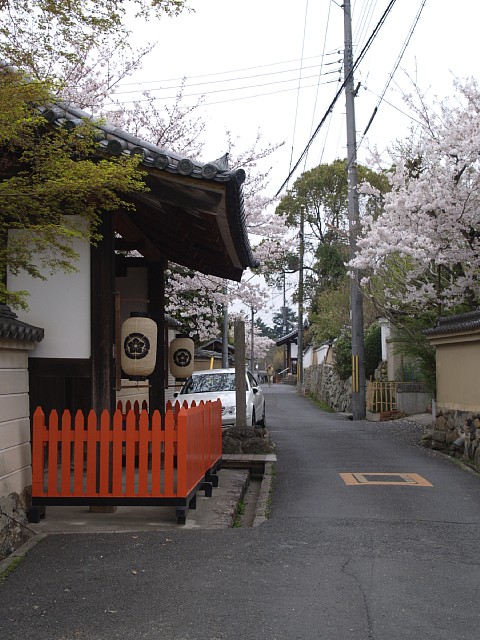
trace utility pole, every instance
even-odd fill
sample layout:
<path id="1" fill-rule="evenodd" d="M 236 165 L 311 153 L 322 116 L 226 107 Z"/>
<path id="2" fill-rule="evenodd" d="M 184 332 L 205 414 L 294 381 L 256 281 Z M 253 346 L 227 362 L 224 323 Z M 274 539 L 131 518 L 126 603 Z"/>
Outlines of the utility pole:
<path id="1" fill-rule="evenodd" d="M 287 318 L 286 295 L 286 274 L 283 270 L 283 305 L 282 309 L 283 331 L 283 336 L 287 335 Z M 285 343 L 283 346 L 283 370 L 285 370 L 287 366 L 287 346 Z"/>
<path id="2" fill-rule="evenodd" d="M 251 316 L 250 339 L 250 370 L 253 375 L 255 373 L 254 368 L 254 321 L 255 311 L 253 307 L 251 307 Z"/>
<path id="3" fill-rule="evenodd" d="M 246 400 L 245 345 L 245 324 L 243 320 L 236 320 L 234 324 L 235 365 L 236 408 L 236 426 L 242 428 L 246 428 Z"/>
<path id="4" fill-rule="evenodd" d="M 297 391 L 303 394 L 303 309 L 303 296 L 304 298 L 303 283 L 304 251 L 304 207 L 301 205 L 300 214 L 299 245 L 299 270 L 298 293 L 298 326 L 297 349 Z"/>
<path id="5" fill-rule="evenodd" d="M 355 95 L 353 73 L 351 6 L 350 0 L 344 0 L 344 60 L 346 111 L 347 141 L 349 239 L 349 254 L 351 259 L 355 256 L 357 248 L 357 237 L 359 226 L 359 210 L 357 184 L 357 158 L 355 112 L 355 107 L 354 103 Z M 355 269 L 350 286 L 350 303 L 352 346 L 352 411 L 354 420 L 363 420 L 366 415 L 365 386 L 363 298 L 359 283 L 359 274 Z"/>

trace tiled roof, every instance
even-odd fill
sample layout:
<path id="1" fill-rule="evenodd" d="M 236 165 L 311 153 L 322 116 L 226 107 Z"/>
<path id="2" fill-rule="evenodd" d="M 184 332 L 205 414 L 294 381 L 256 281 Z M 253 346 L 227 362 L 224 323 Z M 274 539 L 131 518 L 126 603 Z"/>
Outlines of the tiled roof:
<path id="1" fill-rule="evenodd" d="M 471 312 L 450 316 L 441 317 L 439 318 L 435 327 L 425 330 L 424 332 L 427 336 L 431 336 L 461 331 L 466 331 L 480 329 L 480 309 Z"/>
<path id="2" fill-rule="evenodd" d="M 298 337 L 298 329 L 296 329 L 287 334 L 275 342 L 276 346 L 282 346 L 280 345 L 296 342 L 296 341 Z"/>
<path id="3" fill-rule="evenodd" d="M 227 154 L 211 162 L 203 163 L 177 154 L 126 132 L 80 109 L 60 102 L 39 109 L 43 116 L 53 127 L 74 128 L 86 120 L 92 122 L 98 132 L 98 157 L 119 156 L 140 156 L 141 167 L 147 174 L 145 180 L 149 192 L 127 194 L 126 199 L 134 203 L 135 211 L 119 212 L 115 215 L 115 230 L 123 240 L 125 251 L 137 251 L 150 261 L 169 260 L 193 270 L 227 279 L 240 280 L 244 270 L 249 267 L 258 267 L 259 263 L 253 254 L 248 237 L 242 184 L 247 176 L 242 168 L 229 170 Z M 0 68 L 15 69 L 0 60 Z"/>
<path id="4" fill-rule="evenodd" d="M 16 314 L 5 304 L 0 304 L 0 338 L 20 341 L 35 342 L 40 342 L 44 337 L 44 329 L 19 321 Z"/>
<path id="5" fill-rule="evenodd" d="M 245 171 L 240 168 L 232 170 L 228 169 L 228 153 L 212 162 L 203 163 L 181 156 L 128 133 L 107 123 L 100 123 L 95 125 L 98 131 L 100 153 L 117 157 L 122 155 L 131 156 L 140 156 L 142 168 L 147 169 L 150 175 L 146 182 L 156 197 L 154 178 L 163 174 L 175 175 L 186 179 L 190 178 L 203 184 L 216 183 L 224 185 L 225 191 L 225 210 L 229 231 L 234 243 L 240 269 L 259 266 L 259 262 L 253 255 L 247 232 L 242 185 L 246 178 Z M 60 103 L 42 111 L 43 117 L 54 126 L 73 128 L 85 120 L 95 120 L 92 115 L 84 111 L 64 104 Z M 209 214 L 214 212 L 212 198 L 204 195 L 197 190 L 200 195 L 200 206 L 206 205 Z M 133 194 L 132 199 L 148 206 L 152 203 L 148 194 Z M 194 209 L 196 204 L 189 193 L 184 207 Z M 201 266 L 192 265 L 180 260 L 174 255 L 171 260 L 202 270 Z M 229 273 L 221 274 L 221 264 L 216 264 L 219 273 L 214 275 L 229 277 Z M 167 190 L 165 183 L 161 183 L 160 190 Z M 173 191 L 165 196 L 171 199 Z M 235 279 L 240 279 L 241 274 L 239 271 Z M 183 208 L 181 204 L 176 209 Z"/>

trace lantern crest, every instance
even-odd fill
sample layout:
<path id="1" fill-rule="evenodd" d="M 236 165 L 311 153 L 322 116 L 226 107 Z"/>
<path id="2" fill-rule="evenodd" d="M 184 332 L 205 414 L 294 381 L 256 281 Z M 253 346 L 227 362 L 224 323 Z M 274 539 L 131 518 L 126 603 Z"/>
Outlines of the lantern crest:
<path id="1" fill-rule="evenodd" d="M 185 379 L 192 375 L 194 368 L 194 343 L 192 339 L 185 336 L 178 336 L 170 343 L 169 356 L 170 371 L 173 376 L 178 379 Z"/>

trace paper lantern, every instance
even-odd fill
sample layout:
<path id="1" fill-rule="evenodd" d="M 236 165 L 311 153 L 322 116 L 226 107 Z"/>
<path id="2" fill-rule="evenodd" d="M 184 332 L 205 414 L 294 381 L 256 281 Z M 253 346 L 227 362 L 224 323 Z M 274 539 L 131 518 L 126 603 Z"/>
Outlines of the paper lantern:
<path id="1" fill-rule="evenodd" d="M 130 317 L 123 323 L 121 335 L 122 353 L 121 361 L 122 369 L 127 376 L 131 379 L 141 380 L 146 378 L 154 371 L 156 362 L 157 342 L 157 324 L 151 319 L 142 314 L 132 313 Z"/>
<path id="2" fill-rule="evenodd" d="M 193 373 L 194 367 L 194 344 L 193 340 L 187 337 L 177 337 L 170 343 L 169 354 L 169 360 L 170 372 L 175 378 L 182 379 L 188 378 Z"/>

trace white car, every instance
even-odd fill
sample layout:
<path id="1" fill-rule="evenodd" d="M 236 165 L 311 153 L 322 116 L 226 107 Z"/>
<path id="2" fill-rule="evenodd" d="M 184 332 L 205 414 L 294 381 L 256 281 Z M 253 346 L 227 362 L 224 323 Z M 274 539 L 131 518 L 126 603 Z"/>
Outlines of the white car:
<path id="1" fill-rule="evenodd" d="M 222 404 L 222 427 L 232 426 L 236 424 L 236 403 L 235 380 L 235 368 L 227 369 L 213 369 L 196 371 L 186 381 L 180 391 L 173 396 L 182 404 L 186 401 L 189 407 L 193 400 L 197 404 L 201 401 L 215 400 L 220 399 Z M 254 427 L 258 425 L 262 427 L 266 426 L 264 394 L 258 382 L 250 371 L 246 371 L 246 421 L 248 426 Z"/>

